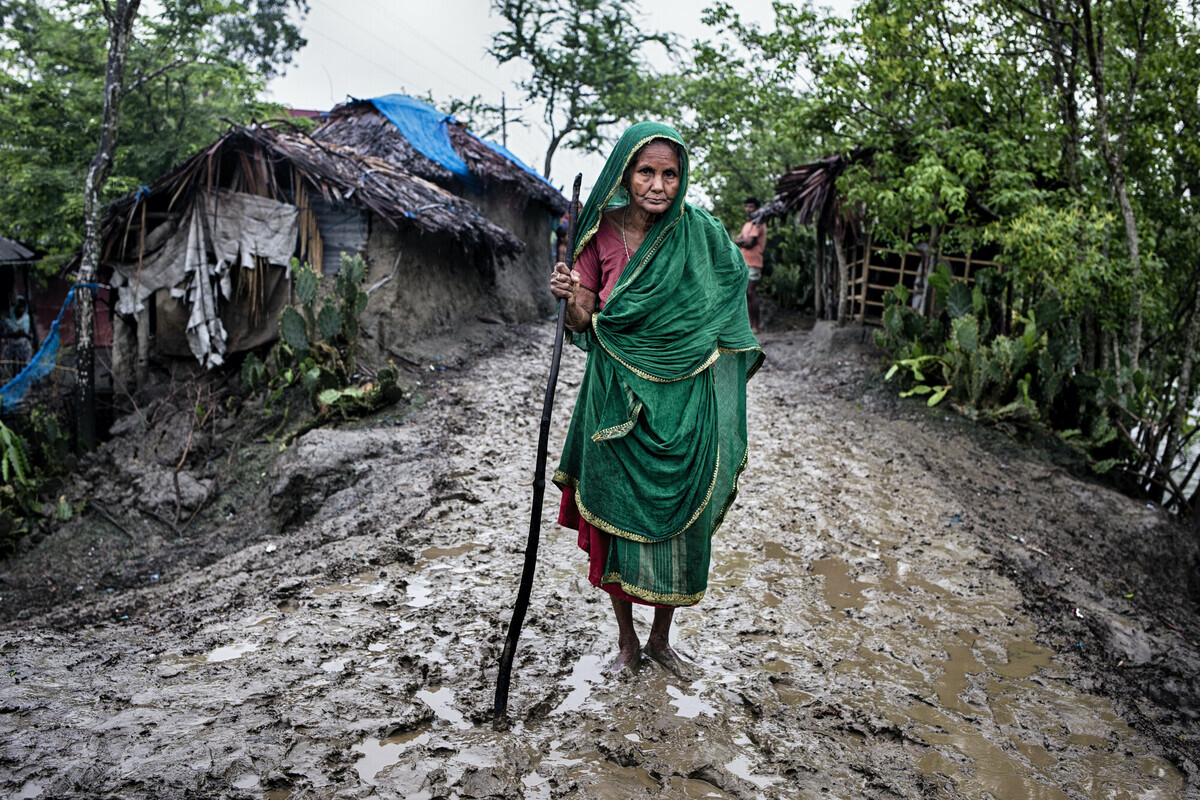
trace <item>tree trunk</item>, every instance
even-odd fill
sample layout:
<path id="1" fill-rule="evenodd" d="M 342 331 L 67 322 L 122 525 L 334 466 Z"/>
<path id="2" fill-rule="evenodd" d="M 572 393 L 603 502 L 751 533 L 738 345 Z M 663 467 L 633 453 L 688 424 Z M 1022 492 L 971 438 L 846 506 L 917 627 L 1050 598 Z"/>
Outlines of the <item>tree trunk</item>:
<path id="1" fill-rule="evenodd" d="M 1081 6 L 1084 25 L 1085 47 L 1095 95 L 1095 122 L 1097 142 L 1109 172 L 1109 184 L 1124 224 L 1131 279 L 1130 322 L 1124 348 L 1132 371 L 1138 369 L 1141 345 L 1143 316 L 1143 293 L 1141 287 L 1141 270 L 1137 224 L 1128 193 L 1122 153 L 1115 148 L 1111 139 L 1109 110 L 1104 75 L 1103 30 L 1094 25 L 1091 0 L 1082 0 Z"/>
<path id="2" fill-rule="evenodd" d="M 1181 369 L 1177 382 L 1177 397 L 1170 424 L 1161 462 L 1163 470 L 1169 474 L 1173 467 L 1177 454 L 1179 439 L 1187 422 L 1192 402 L 1192 381 L 1197 343 L 1200 338 L 1200 275 L 1198 273 L 1191 317 L 1186 330 Z M 1185 502 L 1185 498 L 1180 497 L 1175 500 L 1181 505 Z M 1166 484 L 1166 475 L 1161 475 L 1162 483 Z"/>
<path id="3" fill-rule="evenodd" d="M 937 245 L 940 231 L 938 225 L 930 225 L 930 238 L 926 244 L 927 250 L 922 253 L 922 259 L 919 273 L 917 278 L 912 305 L 917 312 L 927 317 L 931 314 L 934 304 L 934 298 L 937 292 L 930 286 L 929 278 L 935 271 L 936 267 L 938 250 Z"/>
<path id="4" fill-rule="evenodd" d="M 1078 320 L 1078 338 L 1081 356 L 1080 370 L 1085 373 L 1093 372 L 1097 366 L 1097 360 L 1096 356 L 1097 348 L 1096 342 L 1097 334 L 1094 323 L 1094 316 L 1090 309 L 1084 309 Z"/>
<path id="5" fill-rule="evenodd" d="M 817 229 L 816 255 L 813 273 L 813 279 L 814 283 L 813 290 L 814 319 L 819 320 L 823 318 L 823 278 L 825 255 L 825 243 L 826 233 L 824 228 L 818 224 Z"/>
<path id="6" fill-rule="evenodd" d="M 1054 77 L 1059 99 L 1059 108 L 1064 127 L 1062 146 L 1062 157 L 1068 184 L 1073 194 L 1078 195 L 1081 190 L 1081 180 L 1079 164 L 1080 142 L 1081 135 L 1079 121 L 1076 72 L 1074 66 L 1078 57 L 1078 29 L 1072 26 L 1069 53 L 1063 35 L 1065 26 L 1061 18 L 1058 3 L 1045 0 L 1039 0 L 1040 17 L 1045 23 L 1045 31 L 1051 44 L 1050 53 L 1053 65 Z"/>
<path id="7" fill-rule="evenodd" d="M 839 325 L 843 325 L 848 322 L 849 300 L 849 265 L 846 258 L 843 245 L 843 232 L 839 230 L 840 226 L 836 226 L 833 237 L 833 246 L 838 268 L 838 300 L 836 312 L 836 319 Z"/>
<path id="8" fill-rule="evenodd" d="M 548 181 L 550 177 L 552 158 L 562 140 L 568 131 L 566 130 L 558 133 L 551 138 L 544 160 L 544 170 L 543 175 Z"/>
<path id="9" fill-rule="evenodd" d="M 105 75 L 104 108 L 99 147 L 87 170 L 84 191 L 84 227 L 78 283 L 94 283 L 97 279 L 100 249 L 101 198 L 105 184 L 112 169 L 119 125 L 119 116 L 126 62 L 133 26 L 140 0 L 116 0 L 103 6 L 109 26 L 109 49 Z M 96 442 L 94 374 L 94 339 L 95 291 L 90 289 L 80 289 L 75 294 L 76 407 L 78 445 L 84 452 L 95 448 Z"/>
<path id="10" fill-rule="evenodd" d="M 838 268 L 836 256 L 836 248 L 831 248 L 831 252 L 827 254 L 826 274 L 824 280 L 826 292 L 825 302 L 828 318 L 833 321 L 837 318 L 838 302 Z"/>

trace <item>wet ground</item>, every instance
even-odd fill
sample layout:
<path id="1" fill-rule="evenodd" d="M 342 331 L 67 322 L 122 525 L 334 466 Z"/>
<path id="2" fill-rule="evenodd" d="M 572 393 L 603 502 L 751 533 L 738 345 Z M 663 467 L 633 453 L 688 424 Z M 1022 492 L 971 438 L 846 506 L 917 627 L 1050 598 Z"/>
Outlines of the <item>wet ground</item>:
<path id="1" fill-rule="evenodd" d="M 875 357 L 849 332 L 774 332 L 763 336 L 769 360 L 750 386 L 751 459 L 738 502 L 715 542 L 709 596 L 677 614 L 676 648 L 697 665 L 696 680 L 678 680 L 650 663 L 634 676 L 610 679 L 602 668 L 615 654 L 616 628 L 605 596 L 590 587 L 573 532 L 554 527 L 559 492 L 548 491 L 537 582 L 516 662 L 508 731 L 494 731 L 489 721 L 496 666 L 521 566 L 538 421 L 552 329 L 524 327 L 507 347 L 444 374 L 413 416 L 308 433 L 275 460 L 265 446 L 231 451 L 223 471 L 249 475 L 214 503 L 225 523 L 172 536 L 129 525 L 124 533 L 94 516 L 77 521 L 4 566 L 0 651 L 8 677 L 0 692 L 0 794 L 10 797 L 481 798 L 1010 798 L 1111 800 L 1198 797 L 1197 665 L 1193 548 L 1184 530 L 1153 508 L 1071 473 L 1051 457 L 916 405 L 898 404 L 871 382 Z M 564 433 L 583 358 L 570 350 L 564 361 L 550 448 Z M 124 567 L 80 564 L 124 552 Z"/>

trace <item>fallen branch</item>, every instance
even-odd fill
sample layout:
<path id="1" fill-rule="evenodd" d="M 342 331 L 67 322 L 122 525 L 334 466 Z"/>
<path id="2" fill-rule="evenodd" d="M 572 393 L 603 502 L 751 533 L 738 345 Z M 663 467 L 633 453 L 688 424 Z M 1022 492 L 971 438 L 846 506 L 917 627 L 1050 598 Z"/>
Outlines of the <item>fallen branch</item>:
<path id="1" fill-rule="evenodd" d="M 1116 425 L 1130 446 L 1134 448 L 1145 463 L 1153 468 L 1153 474 L 1144 476 L 1144 479 L 1152 484 L 1158 485 L 1170 492 L 1174 503 L 1182 506 L 1185 501 L 1184 491 L 1172 478 L 1170 474 L 1163 469 L 1158 459 L 1145 451 L 1131 435 L 1120 420 L 1117 420 Z M 1162 475 L 1162 480 L 1159 480 L 1158 475 Z"/>
<path id="2" fill-rule="evenodd" d="M 1156 612 L 1155 616 L 1164 624 L 1169 628 L 1179 634 L 1186 642 L 1196 648 L 1197 643 L 1189 637 L 1179 628 L 1168 619 L 1161 614 Z"/>
<path id="3" fill-rule="evenodd" d="M 123 533 L 131 540 L 135 543 L 140 543 L 140 540 L 124 526 L 119 522 L 95 500 L 88 500 L 88 506 L 101 515 L 104 519 Z"/>
<path id="4" fill-rule="evenodd" d="M 378 281 L 366 290 L 366 294 L 370 295 L 390 281 L 396 276 L 403 251 L 397 253 L 393 266 L 390 274 Z"/>
<path id="5" fill-rule="evenodd" d="M 169 528 L 177 536 L 182 536 L 182 532 L 175 523 L 169 520 L 150 509 L 143 509 L 143 512 Z"/>

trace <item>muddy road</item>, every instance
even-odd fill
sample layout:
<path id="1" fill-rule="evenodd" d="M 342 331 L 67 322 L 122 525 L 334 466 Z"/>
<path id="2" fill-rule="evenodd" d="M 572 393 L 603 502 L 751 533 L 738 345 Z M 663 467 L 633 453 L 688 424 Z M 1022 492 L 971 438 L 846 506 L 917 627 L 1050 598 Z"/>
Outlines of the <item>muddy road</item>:
<path id="1" fill-rule="evenodd" d="M 216 504 L 225 522 L 175 539 L 151 527 L 119 531 L 93 515 L 65 527 L 2 566 L 0 648 L 7 676 L 0 691 L 0 796 L 23 798 L 812 798 L 1160 799 L 1197 796 L 1198 629 L 1187 580 L 1196 568 L 1177 528 L 1161 512 L 1102 487 L 995 431 L 982 433 L 947 413 L 895 401 L 871 383 L 873 355 L 848 332 L 779 332 L 763 336 L 769 360 L 750 386 L 751 455 L 738 501 L 715 541 L 709 596 L 677 614 L 677 649 L 697 665 L 697 680 L 679 681 L 649 662 L 634 676 L 614 681 L 602 669 L 615 654 L 616 630 L 606 596 L 589 586 L 574 532 L 553 526 L 560 494 L 548 490 L 538 578 L 517 658 L 510 705 L 514 729 L 496 733 L 489 721 L 496 666 L 521 566 L 538 420 L 552 328 L 522 327 L 508 345 L 460 369 L 442 371 L 424 406 L 401 420 L 393 412 L 362 424 L 310 432 L 276 458 L 276 444 L 237 452 L 246 481 Z M 565 357 L 551 442 L 562 441 L 583 357 L 572 350 Z M 123 570 L 84 567 L 106 551 L 126 554 Z M 30 588 L 50 581 L 54 597 Z M 644 638 L 650 614 L 638 612 Z"/>

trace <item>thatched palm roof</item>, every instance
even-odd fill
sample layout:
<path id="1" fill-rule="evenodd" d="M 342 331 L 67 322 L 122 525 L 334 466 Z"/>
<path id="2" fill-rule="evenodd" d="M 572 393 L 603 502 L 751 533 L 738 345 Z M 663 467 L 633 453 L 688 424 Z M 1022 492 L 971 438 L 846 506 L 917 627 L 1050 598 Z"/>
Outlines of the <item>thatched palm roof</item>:
<path id="1" fill-rule="evenodd" d="M 791 168 L 781 175 L 776 184 L 776 195 L 756 215 L 759 220 L 796 214 L 799 222 L 803 224 L 814 224 L 822 228 L 827 228 L 835 224 L 840 216 L 846 222 L 852 223 L 856 216 L 842 209 L 836 185 L 837 179 L 847 166 L 862 157 L 861 151 L 849 155 L 835 154 L 799 167 Z"/>
<path id="2" fill-rule="evenodd" d="M 313 137 L 322 142 L 352 147 L 358 153 L 394 163 L 415 174 L 444 186 L 458 186 L 457 179 L 451 172 L 418 152 L 389 119 L 379 112 L 370 100 L 356 100 L 336 106 L 330 113 L 330 120 L 313 133 Z M 485 189 L 498 185 L 505 185 L 525 196 L 546 206 L 556 215 L 564 214 L 569 203 L 562 194 L 541 178 L 532 174 L 490 148 L 458 122 L 448 126 L 451 145 Z"/>
<path id="3" fill-rule="evenodd" d="M 524 249 L 523 242 L 486 218 L 467 201 L 389 161 L 362 155 L 349 148 L 321 142 L 299 132 L 258 126 L 233 126 L 224 136 L 154 182 L 146 189 L 118 200 L 108 209 L 102 228 L 105 260 L 138 248 L 137 237 L 129 235 L 141 222 L 130 218 L 149 211 L 152 220 L 177 213 L 187 206 L 191 192 L 202 189 L 227 188 L 293 203 L 298 189 L 322 195 L 328 202 L 344 202 L 374 213 L 395 228 L 410 226 L 428 233 L 446 233 L 471 251 L 484 250 L 503 257 Z"/>

